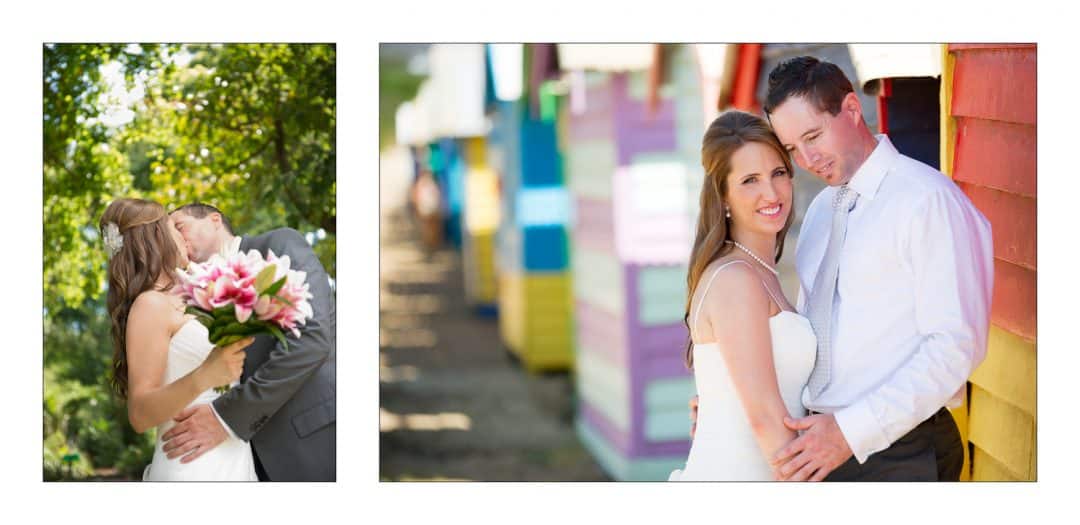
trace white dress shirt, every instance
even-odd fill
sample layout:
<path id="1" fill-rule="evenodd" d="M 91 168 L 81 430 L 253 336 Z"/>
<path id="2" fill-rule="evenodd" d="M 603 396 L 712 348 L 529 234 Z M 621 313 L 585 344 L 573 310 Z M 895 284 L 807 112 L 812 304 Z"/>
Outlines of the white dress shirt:
<path id="1" fill-rule="evenodd" d="M 840 254 L 836 301 L 833 310 L 831 382 L 816 400 L 804 388 L 803 403 L 810 410 L 833 414 L 858 463 L 864 463 L 870 455 L 883 450 L 944 406 L 960 406 L 969 374 L 985 358 L 993 277 L 991 225 L 952 181 L 934 168 L 899 153 L 885 135 L 878 135 L 878 145 L 848 183 L 860 195 L 849 216 L 846 235 Z M 800 285 L 796 308 L 805 315 L 806 302 L 828 242 L 832 212 L 830 204 L 838 188 L 828 186 L 817 195 L 806 212 L 796 249 L 796 267 Z"/>

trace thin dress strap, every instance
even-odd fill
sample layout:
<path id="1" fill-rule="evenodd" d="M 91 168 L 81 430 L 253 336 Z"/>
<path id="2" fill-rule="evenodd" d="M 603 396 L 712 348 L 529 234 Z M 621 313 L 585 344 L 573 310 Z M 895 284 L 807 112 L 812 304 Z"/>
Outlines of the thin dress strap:
<path id="1" fill-rule="evenodd" d="M 698 308 L 695 313 L 692 328 L 696 329 L 699 316 L 700 316 L 702 305 L 709 290 L 715 278 L 722 269 L 732 264 L 741 263 L 751 267 L 749 263 L 740 259 L 736 259 L 728 262 L 722 265 L 714 271 L 712 275 L 707 282 L 698 304 Z M 781 310 L 783 310 L 782 304 L 776 297 L 765 282 L 762 279 L 761 282 L 767 293 Z"/>

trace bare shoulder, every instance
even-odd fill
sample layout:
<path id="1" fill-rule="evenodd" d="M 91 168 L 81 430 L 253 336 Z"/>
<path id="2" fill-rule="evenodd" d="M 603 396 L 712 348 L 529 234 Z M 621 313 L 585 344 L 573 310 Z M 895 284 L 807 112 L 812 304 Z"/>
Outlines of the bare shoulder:
<path id="1" fill-rule="evenodd" d="M 758 311 L 768 311 L 768 298 L 759 274 L 748 261 L 733 255 L 729 255 L 712 262 L 705 270 L 697 295 L 705 292 L 704 286 L 711 277 L 712 283 L 702 301 L 702 308 L 706 314 L 726 314 L 721 317 L 730 318 L 741 317 L 741 314 Z"/>
<path id="2" fill-rule="evenodd" d="M 139 294 L 133 302 L 128 315 L 129 326 L 135 321 L 156 321 L 170 324 L 181 314 L 177 300 L 165 292 L 154 290 L 149 290 Z"/>

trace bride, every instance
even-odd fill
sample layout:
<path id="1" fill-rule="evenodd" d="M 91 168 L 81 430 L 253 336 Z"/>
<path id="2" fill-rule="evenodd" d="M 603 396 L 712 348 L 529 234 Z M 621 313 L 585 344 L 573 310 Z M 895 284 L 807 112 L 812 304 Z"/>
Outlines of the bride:
<path id="1" fill-rule="evenodd" d="M 154 201 L 122 198 L 111 202 L 99 221 L 109 256 L 107 307 L 111 319 L 114 348 L 112 383 L 117 393 L 127 401 L 129 422 L 139 434 L 157 426 L 158 436 L 152 461 L 142 479 L 150 481 L 257 481 L 251 449 L 246 442 L 231 438 L 191 462 L 191 457 L 169 459 L 162 447 L 161 437 L 174 423 L 172 419 L 186 407 L 210 402 L 217 397 L 213 387 L 234 383 L 241 375 L 245 355 L 243 349 L 253 341 L 249 338 L 218 349 L 209 342 L 207 328 L 184 312 L 185 305 L 177 294 L 175 269 L 188 266 L 184 240 L 163 207 Z"/>
<path id="2" fill-rule="evenodd" d="M 764 120 L 748 113 L 730 110 L 714 120 L 703 138 L 702 163 L 707 174 L 700 198 L 701 210 L 689 270 L 685 321 L 692 337 L 686 353 L 687 366 L 693 369 L 698 395 L 697 426 L 685 468 L 671 473 L 671 481 L 762 481 L 778 479 L 767 459 L 797 436 L 782 423 L 785 416 L 804 417 L 801 395 L 815 362 L 816 340 L 808 320 L 796 313 L 783 294 L 774 264 L 781 258 L 784 238 L 792 222 L 792 167 L 783 146 Z"/>

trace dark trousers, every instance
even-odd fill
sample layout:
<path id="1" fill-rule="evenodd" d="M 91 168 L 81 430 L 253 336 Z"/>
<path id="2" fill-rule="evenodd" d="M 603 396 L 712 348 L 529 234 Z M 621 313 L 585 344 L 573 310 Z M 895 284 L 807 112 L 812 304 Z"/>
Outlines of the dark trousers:
<path id="1" fill-rule="evenodd" d="M 829 474 L 824 481 L 958 481 L 963 465 L 964 452 L 959 430 L 951 414 L 945 407 L 917 426 L 886 449 L 871 455 L 862 465 L 853 457 Z"/>
<path id="2" fill-rule="evenodd" d="M 256 451 L 254 446 L 251 446 L 254 462 L 255 469 L 259 482 L 270 481 L 269 477 L 266 472 L 262 464 Z"/>

